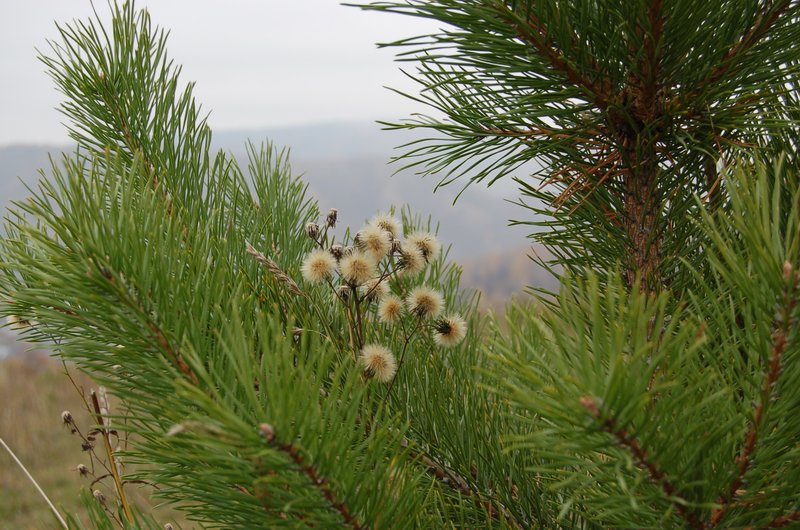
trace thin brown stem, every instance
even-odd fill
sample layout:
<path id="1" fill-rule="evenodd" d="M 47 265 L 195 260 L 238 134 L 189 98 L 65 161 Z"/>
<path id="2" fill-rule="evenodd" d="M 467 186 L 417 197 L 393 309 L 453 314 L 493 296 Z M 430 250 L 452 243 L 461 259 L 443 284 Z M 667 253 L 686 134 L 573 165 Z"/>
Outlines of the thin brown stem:
<path id="1" fill-rule="evenodd" d="M 645 448 L 632 436 L 625 429 L 618 426 L 612 417 L 604 417 L 593 397 L 586 396 L 580 399 L 581 404 L 600 425 L 601 429 L 614 437 L 618 443 L 630 452 L 638 466 L 647 472 L 653 482 L 659 485 L 669 499 L 676 511 L 692 528 L 702 529 L 706 526 L 693 514 L 687 510 L 683 503 L 677 501 L 680 492 L 677 486 L 660 467 L 653 462 Z"/>
<path id="2" fill-rule="evenodd" d="M 102 438 L 111 473 L 114 481 L 116 491 L 122 505 L 123 511 L 128 522 L 132 523 L 134 519 L 127 497 L 124 491 L 123 482 L 117 467 L 117 461 L 111 446 L 109 430 L 107 426 L 106 420 L 103 415 L 96 391 L 91 391 L 91 398 L 95 419 L 98 425 L 98 429 Z"/>
<path id="3" fill-rule="evenodd" d="M 734 504 L 737 494 L 744 483 L 744 476 L 750 468 L 757 446 L 760 428 L 763 422 L 765 408 L 772 399 L 774 389 L 782 370 L 782 356 L 788 346 L 788 338 L 792 322 L 792 313 L 797 303 L 796 294 L 798 279 L 792 273 L 793 266 L 787 261 L 784 268 L 786 279 L 786 286 L 783 293 L 780 313 L 773 325 L 771 352 L 769 361 L 762 385 L 760 400 L 755 406 L 753 418 L 745 435 L 741 450 L 736 458 L 737 473 L 726 492 L 718 500 L 720 507 L 713 510 L 708 526 L 712 528 L 722 521 Z"/>
<path id="4" fill-rule="evenodd" d="M 355 530 L 361 530 L 365 528 L 352 513 L 349 507 L 345 502 L 338 499 L 329 482 L 312 464 L 306 462 L 304 457 L 296 446 L 289 442 L 283 442 L 277 439 L 274 428 L 268 424 L 261 424 L 259 430 L 268 443 L 285 454 L 292 460 L 299 470 L 303 472 L 314 486 L 318 488 L 331 507 L 339 513 L 347 524 Z"/>

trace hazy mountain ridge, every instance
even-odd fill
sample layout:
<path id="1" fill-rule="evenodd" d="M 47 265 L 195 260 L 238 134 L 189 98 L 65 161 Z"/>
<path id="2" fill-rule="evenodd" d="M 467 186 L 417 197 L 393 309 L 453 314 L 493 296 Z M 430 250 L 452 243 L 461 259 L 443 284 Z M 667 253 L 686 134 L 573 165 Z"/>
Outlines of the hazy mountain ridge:
<path id="1" fill-rule="evenodd" d="M 433 192 L 438 181 L 433 178 L 423 179 L 407 170 L 392 176 L 398 166 L 388 163 L 395 146 L 411 139 L 408 132 L 382 132 L 378 124 L 319 124 L 309 126 L 243 131 L 226 131 L 215 133 L 214 146 L 234 154 L 246 171 L 245 145 L 248 140 L 258 145 L 269 139 L 276 148 L 287 147 L 291 151 L 290 161 L 293 171 L 309 184 L 309 191 L 318 201 L 323 213 L 330 207 L 338 207 L 342 223 L 356 230 L 371 216 L 392 206 L 411 205 L 413 213 L 438 223 L 440 238 L 445 245 L 450 245 L 452 258 L 464 263 L 466 285 L 484 290 L 484 303 L 496 304 L 540 279 L 541 271 L 525 257 L 528 231 L 525 227 L 507 227 L 507 219 L 527 217 L 528 212 L 502 198 L 500 194 L 479 184 L 468 187 L 453 204 L 464 183 L 459 181 Z M 34 186 L 40 177 L 39 168 L 50 168 L 50 155 L 57 159 L 69 146 L 0 146 L 0 205 L 5 209 L 11 201 L 22 199 L 28 195 L 25 185 Z"/>

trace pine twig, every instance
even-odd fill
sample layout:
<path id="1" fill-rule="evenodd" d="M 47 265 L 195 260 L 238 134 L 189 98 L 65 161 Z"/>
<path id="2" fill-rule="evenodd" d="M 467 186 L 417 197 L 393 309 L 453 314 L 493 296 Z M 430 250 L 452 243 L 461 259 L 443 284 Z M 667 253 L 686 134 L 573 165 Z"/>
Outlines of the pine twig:
<path id="1" fill-rule="evenodd" d="M 661 487 L 664 492 L 670 499 L 678 514 L 693 528 L 701 530 L 705 528 L 704 523 L 699 520 L 697 516 L 687 511 L 685 506 L 675 500 L 679 493 L 677 485 L 670 479 L 664 471 L 653 462 L 645 448 L 623 428 L 619 427 L 612 417 L 604 418 L 594 398 L 585 396 L 580 399 L 581 405 L 590 413 L 592 417 L 600 423 L 602 430 L 612 435 L 618 443 L 629 450 L 638 465 L 648 473 L 653 481 Z"/>
<path id="2" fill-rule="evenodd" d="M 721 496 L 718 501 L 721 506 L 713 510 L 708 527 L 713 528 L 721 521 L 733 505 L 738 491 L 744 483 L 744 477 L 751 465 L 758 441 L 758 432 L 763 421 L 764 408 L 772 398 L 773 391 L 781 372 L 781 358 L 787 347 L 789 330 L 792 324 L 791 315 L 797 303 L 795 292 L 800 281 L 800 276 L 793 274 L 793 266 L 787 261 L 784 265 L 784 279 L 786 283 L 781 306 L 781 313 L 773 324 L 771 354 L 768 368 L 764 376 L 760 400 L 755 407 L 754 415 L 744 439 L 744 443 L 736 460 L 738 471 L 727 492 Z"/>
<path id="3" fill-rule="evenodd" d="M 316 468 L 311 464 L 306 463 L 304 458 L 295 445 L 289 442 L 282 442 L 277 439 L 274 429 L 270 424 L 264 423 L 259 426 L 259 431 L 266 441 L 279 450 L 287 455 L 295 464 L 309 479 L 313 485 L 320 489 L 321 493 L 331 506 L 334 509 L 339 513 L 347 524 L 355 530 L 364 530 L 365 528 L 351 512 L 349 508 L 345 502 L 338 500 L 328 480 L 319 474 Z"/>

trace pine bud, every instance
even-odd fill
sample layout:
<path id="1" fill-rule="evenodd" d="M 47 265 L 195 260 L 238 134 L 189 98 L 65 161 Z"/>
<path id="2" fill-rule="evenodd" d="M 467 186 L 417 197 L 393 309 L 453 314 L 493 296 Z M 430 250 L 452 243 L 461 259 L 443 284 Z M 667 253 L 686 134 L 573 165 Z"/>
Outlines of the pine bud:
<path id="1" fill-rule="evenodd" d="M 319 235 L 319 226 L 315 223 L 311 222 L 306 225 L 306 233 L 308 237 L 314 240 L 316 240 L 318 235 Z"/>
<path id="2" fill-rule="evenodd" d="M 326 222 L 327 226 L 332 228 L 335 227 L 338 217 L 338 210 L 335 208 L 331 208 L 328 213 L 327 215 Z"/>
<path id="3" fill-rule="evenodd" d="M 266 423 L 262 423 L 259 427 L 259 431 L 262 437 L 268 442 L 272 442 L 275 437 L 275 433 L 274 429 L 270 424 Z"/>
<path id="4" fill-rule="evenodd" d="M 788 260 L 784 262 L 783 267 L 783 275 L 784 281 L 788 283 L 791 279 L 792 274 L 793 270 L 793 266 Z"/>

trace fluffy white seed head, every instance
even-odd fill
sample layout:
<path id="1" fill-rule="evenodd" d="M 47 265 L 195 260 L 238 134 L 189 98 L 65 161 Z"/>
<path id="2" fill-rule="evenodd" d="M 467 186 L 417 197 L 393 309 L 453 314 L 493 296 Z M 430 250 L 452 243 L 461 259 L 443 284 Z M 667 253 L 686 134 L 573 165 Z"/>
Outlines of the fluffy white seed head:
<path id="1" fill-rule="evenodd" d="M 453 314 L 438 320 L 433 324 L 434 330 L 433 338 L 437 345 L 445 347 L 453 347 L 460 343 L 466 335 L 467 326 L 462 316 Z"/>
<path id="2" fill-rule="evenodd" d="M 382 298 L 378 307 L 378 317 L 381 322 L 389 324 L 395 323 L 401 318 L 403 309 L 402 301 L 396 296 L 391 294 Z"/>
<path id="3" fill-rule="evenodd" d="M 398 260 L 398 264 L 401 274 L 410 276 L 418 274 L 424 269 L 426 262 L 420 250 L 415 246 L 404 243 L 403 244 L 400 251 L 400 259 Z"/>
<path id="4" fill-rule="evenodd" d="M 420 286 L 411 290 L 406 299 L 406 304 L 410 312 L 417 316 L 422 318 L 435 317 L 440 313 L 443 307 L 443 296 L 438 292 L 425 286 Z"/>
<path id="5" fill-rule="evenodd" d="M 323 282 L 331 278 L 336 269 L 336 260 L 330 252 L 320 249 L 315 249 L 306 256 L 301 267 L 301 272 L 304 279 L 311 283 L 318 283 Z"/>
<path id="6" fill-rule="evenodd" d="M 388 255 L 392 247 L 392 237 L 390 233 L 375 225 L 368 225 L 359 232 L 358 244 L 359 249 L 372 257 L 375 261 L 379 261 Z"/>
<path id="7" fill-rule="evenodd" d="M 397 366 L 395 358 L 389 349 L 381 345 L 369 344 L 362 349 L 360 356 L 360 361 L 364 369 L 364 374 L 368 377 L 373 377 L 381 382 L 386 383 L 392 380 L 397 370 Z"/>
<path id="8" fill-rule="evenodd" d="M 369 301 L 373 301 L 380 300 L 389 292 L 388 281 L 386 278 L 373 278 L 369 280 L 361 287 L 362 293 Z"/>
<path id="9" fill-rule="evenodd" d="M 436 237 L 429 233 L 425 232 L 414 232 L 406 238 L 406 244 L 412 247 L 418 248 L 422 255 L 425 261 L 429 263 L 437 258 L 441 250 L 441 246 Z"/>
<path id="10" fill-rule="evenodd" d="M 370 222 L 371 225 L 376 226 L 389 233 L 393 238 L 397 238 L 402 233 L 402 223 L 396 218 L 387 214 L 380 214 L 372 218 Z"/>
<path id="11" fill-rule="evenodd" d="M 340 260 L 340 267 L 342 275 L 345 281 L 352 285 L 358 286 L 363 284 L 376 275 L 376 266 L 375 262 L 371 257 L 364 253 L 359 251 L 353 251 L 351 254 L 347 255 Z"/>

